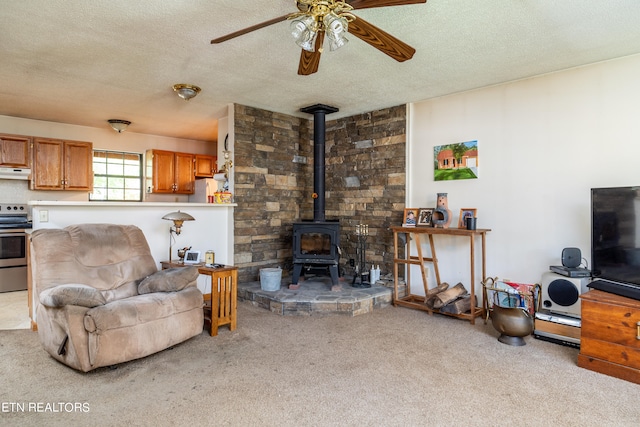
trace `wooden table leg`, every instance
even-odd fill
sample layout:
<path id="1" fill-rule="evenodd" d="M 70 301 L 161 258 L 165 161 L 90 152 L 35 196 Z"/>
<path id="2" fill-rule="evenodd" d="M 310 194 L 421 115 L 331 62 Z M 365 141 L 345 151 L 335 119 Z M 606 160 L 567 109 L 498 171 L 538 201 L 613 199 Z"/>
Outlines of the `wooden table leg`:
<path id="1" fill-rule="evenodd" d="M 393 305 L 395 306 L 397 305 L 398 295 L 398 281 L 399 277 L 398 271 L 399 267 L 399 263 L 397 262 L 398 258 L 398 233 L 394 230 L 394 284 Z"/>
<path id="2" fill-rule="evenodd" d="M 217 280 L 215 274 L 211 274 L 211 311 L 212 309 L 211 319 L 210 336 L 218 336 L 219 318 L 219 308 L 220 298 Z"/>
<path id="3" fill-rule="evenodd" d="M 475 324 L 476 301 L 475 292 L 475 247 L 474 243 L 475 237 L 473 234 L 470 237 L 470 262 L 471 282 L 470 286 L 471 300 L 471 306 L 470 310 L 471 316 L 471 325 Z"/>
<path id="4" fill-rule="evenodd" d="M 438 261 L 436 253 L 436 249 L 434 243 L 433 234 L 428 234 L 430 246 L 432 263 L 436 280 L 436 286 L 440 286 L 441 285 L 441 281 L 439 272 Z"/>
<path id="5" fill-rule="evenodd" d="M 232 271 L 231 279 L 230 288 L 231 294 L 231 310 L 229 315 L 230 317 L 230 331 L 235 331 L 237 324 L 237 270 Z"/>

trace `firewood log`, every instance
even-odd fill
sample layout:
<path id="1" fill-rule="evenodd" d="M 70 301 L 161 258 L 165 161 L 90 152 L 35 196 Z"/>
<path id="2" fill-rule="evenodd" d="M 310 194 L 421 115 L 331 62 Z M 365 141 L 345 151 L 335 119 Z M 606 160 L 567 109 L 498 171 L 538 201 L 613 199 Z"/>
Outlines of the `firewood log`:
<path id="1" fill-rule="evenodd" d="M 444 291 L 449 288 L 449 284 L 445 282 L 440 283 L 437 287 L 430 289 L 426 291 L 425 299 L 424 301 L 427 306 L 432 309 L 433 307 L 434 301 L 437 294 Z"/>
<path id="2" fill-rule="evenodd" d="M 437 287 L 426 290 L 426 294 L 424 300 L 425 304 L 429 304 L 428 301 L 433 298 L 437 294 L 441 292 L 446 290 L 449 286 L 449 284 L 445 282 L 440 283 Z"/>
<path id="3" fill-rule="evenodd" d="M 471 308 L 471 294 L 467 294 L 462 296 L 451 302 L 441 307 L 439 310 L 441 313 L 445 313 L 460 314 L 469 312 Z"/>
<path id="4" fill-rule="evenodd" d="M 467 291 L 462 283 L 458 283 L 457 285 L 442 292 L 438 293 L 435 297 L 433 304 L 433 308 L 440 308 L 448 303 L 453 301 L 459 297 L 467 293 Z"/>

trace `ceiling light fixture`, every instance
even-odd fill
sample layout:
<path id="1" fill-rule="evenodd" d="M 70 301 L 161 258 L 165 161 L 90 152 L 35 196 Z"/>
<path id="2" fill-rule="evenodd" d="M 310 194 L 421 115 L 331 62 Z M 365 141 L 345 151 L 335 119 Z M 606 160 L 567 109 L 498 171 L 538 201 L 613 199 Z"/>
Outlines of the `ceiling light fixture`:
<path id="1" fill-rule="evenodd" d="M 189 84 L 173 84 L 173 89 L 178 95 L 178 96 L 187 101 L 193 98 L 199 93 L 201 92 L 201 88 L 197 86 Z"/>
<path id="2" fill-rule="evenodd" d="M 113 119 L 109 119 L 108 122 L 110 125 L 116 132 L 121 133 L 126 130 L 131 123 L 130 121 L 125 120 Z"/>
<path id="3" fill-rule="evenodd" d="M 343 0 L 297 0 L 297 5 L 301 12 L 293 14 L 287 19 L 291 19 L 291 33 L 295 41 L 301 48 L 310 52 L 315 52 L 316 38 L 320 32 L 325 32 L 330 42 L 330 50 L 334 51 L 345 45 L 348 41 L 345 35 L 348 30 L 348 23 L 354 20 L 355 16 L 349 12 L 354 8 Z M 318 51 L 322 51 L 322 47 L 319 47 Z"/>

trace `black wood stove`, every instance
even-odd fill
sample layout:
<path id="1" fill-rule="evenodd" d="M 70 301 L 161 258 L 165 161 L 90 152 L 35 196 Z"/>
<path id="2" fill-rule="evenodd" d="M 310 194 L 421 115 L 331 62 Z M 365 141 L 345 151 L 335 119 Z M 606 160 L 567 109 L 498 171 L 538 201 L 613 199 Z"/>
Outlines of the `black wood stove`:
<path id="1" fill-rule="evenodd" d="M 339 239 L 340 235 L 340 225 L 338 220 L 326 220 L 325 215 L 325 115 L 339 111 L 336 107 L 319 104 L 301 109 L 300 111 L 314 115 L 314 213 L 313 220 L 297 222 L 293 224 L 293 272 L 291 289 L 299 287 L 298 281 L 304 271 L 328 270 L 334 287 L 338 285 L 338 267 L 340 255 Z"/>

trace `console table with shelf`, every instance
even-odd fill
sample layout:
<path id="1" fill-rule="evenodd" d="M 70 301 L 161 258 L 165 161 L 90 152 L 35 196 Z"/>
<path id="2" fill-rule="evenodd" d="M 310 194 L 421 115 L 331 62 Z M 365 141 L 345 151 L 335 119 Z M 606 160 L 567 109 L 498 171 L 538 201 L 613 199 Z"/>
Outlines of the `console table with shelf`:
<path id="1" fill-rule="evenodd" d="M 471 230 L 456 228 L 410 227 L 398 227 L 391 227 L 394 234 L 394 293 L 393 298 L 395 306 L 399 305 L 426 311 L 430 314 L 437 313 L 467 320 L 475 324 L 475 317 L 484 317 L 484 304 L 477 305 L 475 293 L 476 271 L 475 265 L 476 255 L 476 239 L 480 236 L 481 244 L 481 278 L 483 282 L 486 277 L 486 265 L 485 261 L 486 247 L 486 235 L 491 229 L 481 229 Z M 426 305 L 424 296 L 411 293 L 411 282 L 410 265 L 417 265 L 420 269 L 423 287 L 426 293 L 429 288 L 427 275 L 424 264 L 428 262 L 433 265 L 437 286 L 441 284 L 440 275 L 436 253 L 436 246 L 434 242 L 434 235 L 454 236 L 467 238 L 470 246 L 470 282 L 471 308 L 469 312 L 459 314 L 443 312 Z M 399 269 L 401 265 L 408 266 L 406 276 L 406 294 L 403 298 L 398 296 Z M 399 258 L 398 234 L 406 234 L 405 258 Z M 425 234 L 428 238 L 431 254 L 430 258 L 423 255 L 422 238 Z M 410 238 L 414 240 L 416 248 L 416 255 L 411 254 Z"/>

